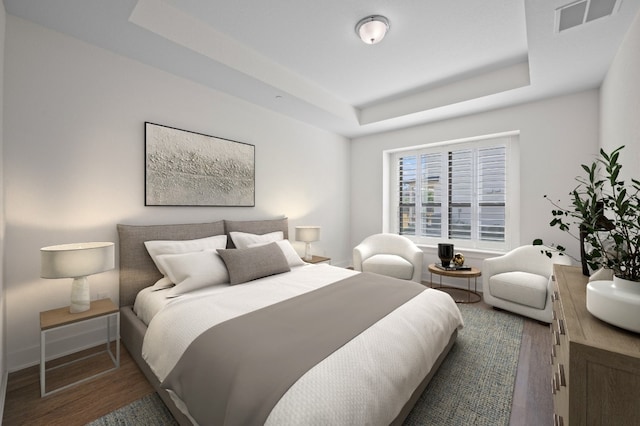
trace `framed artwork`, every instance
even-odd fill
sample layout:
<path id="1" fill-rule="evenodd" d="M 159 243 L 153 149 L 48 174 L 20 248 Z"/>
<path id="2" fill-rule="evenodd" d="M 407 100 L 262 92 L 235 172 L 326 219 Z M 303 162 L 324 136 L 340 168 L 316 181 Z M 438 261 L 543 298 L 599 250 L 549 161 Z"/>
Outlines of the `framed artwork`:
<path id="1" fill-rule="evenodd" d="M 156 124 L 145 121 L 145 205 L 150 206 L 255 206 L 255 145 L 248 144 Z"/>

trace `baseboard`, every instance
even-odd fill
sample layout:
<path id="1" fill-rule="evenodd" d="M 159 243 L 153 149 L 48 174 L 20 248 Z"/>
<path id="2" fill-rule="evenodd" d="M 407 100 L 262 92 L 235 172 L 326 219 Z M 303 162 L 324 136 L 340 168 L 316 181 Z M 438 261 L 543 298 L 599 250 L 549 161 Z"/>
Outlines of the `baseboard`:
<path id="1" fill-rule="evenodd" d="M 7 392 L 8 376 L 8 372 L 5 370 L 2 375 L 0 386 L 0 424 L 3 417 L 3 416 Z"/>

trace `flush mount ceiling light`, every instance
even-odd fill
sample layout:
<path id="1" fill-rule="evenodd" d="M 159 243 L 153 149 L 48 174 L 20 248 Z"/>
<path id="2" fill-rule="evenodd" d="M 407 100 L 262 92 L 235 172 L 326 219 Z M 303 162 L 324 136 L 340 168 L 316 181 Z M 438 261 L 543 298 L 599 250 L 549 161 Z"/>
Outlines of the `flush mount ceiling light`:
<path id="1" fill-rule="evenodd" d="M 355 27 L 355 31 L 362 40 L 364 42 L 368 44 L 375 44 L 381 41 L 385 36 L 390 27 L 389 21 L 386 17 L 379 15 L 371 15 L 360 20 Z"/>

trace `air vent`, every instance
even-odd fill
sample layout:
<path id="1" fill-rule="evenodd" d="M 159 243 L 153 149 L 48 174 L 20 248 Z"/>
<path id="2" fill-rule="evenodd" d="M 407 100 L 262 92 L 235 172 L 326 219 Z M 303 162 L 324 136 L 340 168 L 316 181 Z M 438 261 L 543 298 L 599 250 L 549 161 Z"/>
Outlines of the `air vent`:
<path id="1" fill-rule="evenodd" d="M 622 0 L 579 0 L 579 1 L 571 3 L 560 8 L 556 9 L 556 28 L 559 33 L 566 30 L 586 23 L 598 19 L 613 15 L 618 9 L 619 5 Z"/>

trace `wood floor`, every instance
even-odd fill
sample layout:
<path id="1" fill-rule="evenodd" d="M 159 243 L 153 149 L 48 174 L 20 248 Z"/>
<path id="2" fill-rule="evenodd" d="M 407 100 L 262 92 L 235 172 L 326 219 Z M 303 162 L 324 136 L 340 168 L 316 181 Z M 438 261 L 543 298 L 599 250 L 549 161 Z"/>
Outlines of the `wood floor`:
<path id="1" fill-rule="evenodd" d="M 121 368 L 107 373 L 97 378 L 44 398 L 40 399 L 39 368 L 35 366 L 9 375 L 3 420 L 2 424 L 6 426 L 21 425 L 62 425 L 66 426 L 83 425 L 154 391 L 131 358 L 125 348 L 121 345 Z M 525 323 L 517 373 L 510 425 L 551 425 L 553 412 L 549 368 L 549 350 L 551 339 L 548 326 L 527 319 Z M 47 374 L 47 391 L 75 380 L 109 368 L 111 360 L 105 354 L 79 362 L 73 366 L 66 366 Z M 90 350 L 58 361 L 58 363 L 81 357 L 95 351 Z M 473 305 L 486 309 L 492 309 L 481 302 Z M 47 363 L 47 368 L 53 367 L 55 363 Z"/>
<path id="2" fill-rule="evenodd" d="M 121 346 L 121 367 L 96 378 L 42 398 L 40 396 L 39 367 L 35 366 L 9 374 L 2 426 L 18 425 L 40 425 L 81 426 L 153 392 L 153 389 L 123 346 Z M 114 365 L 109 357 L 104 353 L 47 373 L 46 382 L 48 391 L 108 369 Z M 85 351 L 46 364 L 48 368 L 104 350 L 104 346 L 94 349 Z"/>

